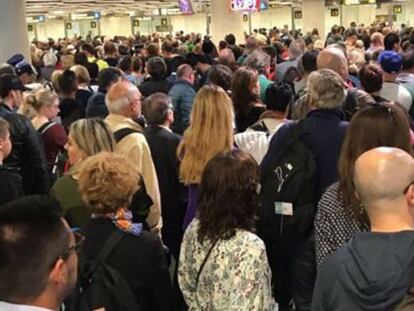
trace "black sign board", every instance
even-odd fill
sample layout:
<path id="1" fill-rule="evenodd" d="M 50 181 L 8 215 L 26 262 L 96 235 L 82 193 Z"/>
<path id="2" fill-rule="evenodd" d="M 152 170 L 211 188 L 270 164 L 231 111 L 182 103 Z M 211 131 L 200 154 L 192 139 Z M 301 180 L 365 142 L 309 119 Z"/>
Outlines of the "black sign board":
<path id="1" fill-rule="evenodd" d="M 302 19 L 302 11 L 295 11 L 294 14 L 294 18 L 297 19 Z"/>
<path id="2" fill-rule="evenodd" d="M 331 12 L 331 17 L 335 17 L 339 16 L 339 10 L 337 8 L 333 8 L 332 10 L 331 8 L 330 14 Z"/>
<path id="3" fill-rule="evenodd" d="M 91 21 L 90 25 L 92 29 L 94 29 L 98 26 L 97 25 L 96 21 Z"/>
<path id="4" fill-rule="evenodd" d="M 31 32 L 33 31 L 33 25 L 28 25 L 28 31 Z"/>
<path id="5" fill-rule="evenodd" d="M 135 27 L 139 27 L 140 25 L 139 20 L 134 20 L 133 23 L 134 28 Z"/>
<path id="6" fill-rule="evenodd" d="M 72 28 L 72 24 L 70 23 L 66 23 L 66 28 L 67 30 L 71 30 Z"/>

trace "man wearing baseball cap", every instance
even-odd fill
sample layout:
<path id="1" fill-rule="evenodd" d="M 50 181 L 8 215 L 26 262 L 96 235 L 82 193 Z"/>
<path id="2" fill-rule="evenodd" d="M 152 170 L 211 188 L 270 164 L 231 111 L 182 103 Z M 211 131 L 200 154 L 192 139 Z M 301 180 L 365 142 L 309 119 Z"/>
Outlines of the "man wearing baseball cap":
<path id="1" fill-rule="evenodd" d="M 5 160 L 4 165 L 17 168 L 23 179 L 23 186 L 25 194 L 44 194 L 48 193 L 48 183 L 46 167 L 46 163 L 37 134 L 30 122 L 26 117 L 15 112 L 19 107 L 23 99 L 23 91 L 28 90 L 16 75 L 8 74 L 4 74 L 0 76 L 0 116 L 9 122 L 10 132 L 13 148 L 9 157 Z"/>
<path id="2" fill-rule="evenodd" d="M 402 57 L 399 53 L 390 50 L 386 50 L 380 54 L 379 59 L 379 63 L 383 71 L 383 77 L 384 81 L 383 86 L 379 94 L 382 97 L 390 101 L 396 102 L 400 104 L 408 111 L 410 110 L 412 103 L 412 98 L 408 90 L 397 82 L 397 78 L 399 74 L 402 69 L 402 65 L 403 61 Z"/>

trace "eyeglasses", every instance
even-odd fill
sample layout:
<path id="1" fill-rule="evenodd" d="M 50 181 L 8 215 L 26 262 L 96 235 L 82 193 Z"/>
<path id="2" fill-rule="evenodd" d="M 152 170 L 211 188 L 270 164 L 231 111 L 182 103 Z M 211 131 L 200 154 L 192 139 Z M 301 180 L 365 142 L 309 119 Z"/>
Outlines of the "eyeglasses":
<path id="1" fill-rule="evenodd" d="M 51 266 L 52 268 L 58 260 L 61 259 L 65 261 L 69 258 L 72 252 L 76 252 L 78 254 L 80 251 L 85 238 L 83 235 L 78 232 L 73 232 L 75 240 L 75 244 L 65 249 L 53 262 Z"/>

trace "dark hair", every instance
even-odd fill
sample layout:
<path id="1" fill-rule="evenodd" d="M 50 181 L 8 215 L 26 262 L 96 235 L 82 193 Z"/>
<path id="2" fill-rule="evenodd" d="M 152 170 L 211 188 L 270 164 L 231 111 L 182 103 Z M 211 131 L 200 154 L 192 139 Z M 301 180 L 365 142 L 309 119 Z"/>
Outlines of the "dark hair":
<path id="1" fill-rule="evenodd" d="M 58 78 L 58 82 L 59 90 L 64 94 L 69 94 L 77 91 L 78 86 L 76 76 L 76 74 L 72 71 L 68 69 L 63 72 Z"/>
<path id="2" fill-rule="evenodd" d="M 92 45 L 88 43 L 86 43 L 81 46 L 82 51 L 86 51 L 85 52 L 90 54 L 96 57 L 96 52 Z"/>
<path id="3" fill-rule="evenodd" d="M 267 109 L 284 113 L 289 106 L 294 100 L 295 93 L 294 92 L 294 87 L 292 83 L 286 82 L 276 82 L 269 85 L 266 90 L 265 97 L 265 104 Z"/>
<path id="4" fill-rule="evenodd" d="M 154 43 L 150 43 L 146 48 L 148 53 L 148 57 L 150 58 L 155 57 L 159 55 L 159 48 L 158 44 Z"/>
<path id="5" fill-rule="evenodd" d="M 349 124 L 342 147 L 338 163 L 339 181 L 339 185 L 338 198 L 342 201 L 345 208 L 349 210 L 350 215 L 359 220 L 363 221 L 366 217 L 360 207 L 359 202 L 355 195 L 355 190 L 353 180 L 353 174 L 355 162 L 360 155 L 369 150 L 381 146 L 394 147 L 399 148 L 413 155 L 412 147 L 410 141 L 410 134 L 409 117 L 405 109 L 397 104 L 385 103 L 364 106 L 354 115 Z"/>
<path id="6" fill-rule="evenodd" d="M 216 65 L 212 65 L 210 69 L 208 75 L 208 79 L 209 83 L 219 86 L 225 90 L 226 92 L 230 91 L 232 86 L 233 72 L 230 68 L 224 65 L 220 64 Z"/>
<path id="7" fill-rule="evenodd" d="M 119 45 L 118 48 L 118 52 L 121 56 L 130 55 L 130 52 L 128 47 L 124 45 Z"/>
<path id="8" fill-rule="evenodd" d="M 124 56 L 119 60 L 118 64 L 118 68 L 125 72 L 131 72 L 132 68 L 132 57 L 130 56 Z"/>
<path id="9" fill-rule="evenodd" d="M 172 107 L 171 98 L 167 95 L 163 93 L 158 92 L 151 95 L 144 100 L 143 107 L 143 113 L 145 117 L 148 124 L 151 125 L 162 125 L 166 120 L 169 111 Z"/>
<path id="10" fill-rule="evenodd" d="M 200 242 L 207 240 L 213 241 L 218 238 L 223 239 L 229 239 L 235 235 L 237 229 L 253 231 L 255 226 L 257 209 L 258 204 L 257 185 L 259 182 L 259 169 L 257 163 L 250 154 L 240 150 L 233 150 L 228 152 L 220 154 L 216 156 L 208 162 L 204 170 L 198 190 L 197 202 L 198 216 L 200 223 L 198 231 L 198 238 Z"/>
<path id="11" fill-rule="evenodd" d="M 378 66 L 374 64 L 364 64 L 361 68 L 359 74 L 360 79 L 362 87 L 366 92 L 371 93 L 381 90 L 383 83 L 383 74 L 382 69 Z"/>
<path id="12" fill-rule="evenodd" d="M 137 72 L 141 72 L 142 68 L 142 62 L 140 58 L 141 57 L 136 56 L 134 57 L 133 58 L 133 63 L 132 61 L 133 71 Z"/>
<path id="13" fill-rule="evenodd" d="M 223 40 L 222 39 L 219 43 L 219 49 L 223 49 L 228 47 L 228 42 L 227 42 Z"/>
<path id="14" fill-rule="evenodd" d="M 301 64 L 304 71 L 304 72 L 309 74 L 310 73 L 317 70 L 317 59 L 319 52 L 316 50 L 312 50 L 304 53 L 300 59 Z"/>
<path id="15" fill-rule="evenodd" d="M 50 197 L 42 196 L 27 196 L 0 207 L 0 300 L 11 302 L 28 301 L 38 297 L 45 289 L 47 285 L 51 266 L 55 263 L 55 260 L 69 247 L 69 235 L 58 213 L 60 209 L 59 203 Z"/>
<path id="16" fill-rule="evenodd" d="M 112 84 L 118 82 L 119 78 L 123 75 L 121 73 L 118 69 L 111 67 L 103 69 L 99 72 L 98 77 L 98 90 L 103 93 L 107 93 L 107 88 Z"/>
<path id="17" fill-rule="evenodd" d="M 107 42 L 103 45 L 103 46 L 105 54 L 113 54 L 117 52 L 116 48 L 114 43 L 110 41 L 109 41 Z"/>
<path id="18" fill-rule="evenodd" d="M 233 34 L 229 34 L 225 36 L 225 41 L 230 45 L 235 45 L 236 41 L 236 39 L 234 35 Z"/>
<path id="19" fill-rule="evenodd" d="M 152 78 L 156 79 L 165 77 L 167 73 L 167 67 L 165 62 L 164 59 L 158 56 L 156 56 L 150 58 L 147 63 L 147 69 Z"/>
<path id="20" fill-rule="evenodd" d="M 164 41 L 161 46 L 161 50 L 166 52 L 168 53 L 172 53 L 173 51 L 173 43 L 171 41 L 167 40 L 168 41 Z"/>
<path id="21" fill-rule="evenodd" d="M 253 93 L 252 90 L 258 80 L 258 73 L 255 69 L 245 66 L 241 66 L 234 74 L 232 85 L 232 98 L 235 109 L 236 115 L 247 113 L 252 103 L 258 102 L 259 100 L 258 94 Z"/>
<path id="22" fill-rule="evenodd" d="M 90 63 L 88 62 L 85 67 L 86 67 L 87 70 L 91 79 L 94 80 L 96 80 L 98 76 L 99 72 L 99 67 L 97 63 L 95 62 Z"/>
<path id="23" fill-rule="evenodd" d="M 396 33 L 392 32 L 389 32 L 384 38 L 384 46 L 385 50 L 393 50 L 395 44 L 397 44 L 400 42 L 400 38 Z"/>
<path id="24" fill-rule="evenodd" d="M 402 66 L 403 70 L 410 70 L 414 68 L 414 49 L 413 51 L 412 49 L 407 51 L 402 55 L 403 57 L 403 61 Z"/>

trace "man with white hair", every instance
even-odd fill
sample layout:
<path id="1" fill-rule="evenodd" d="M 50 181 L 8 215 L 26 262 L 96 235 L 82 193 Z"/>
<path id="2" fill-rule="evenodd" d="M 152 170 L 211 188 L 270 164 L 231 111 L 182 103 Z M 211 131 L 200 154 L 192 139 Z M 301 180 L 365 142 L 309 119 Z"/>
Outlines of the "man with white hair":
<path id="1" fill-rule="evenodd" d="M 317 278 L 312 305 L 312 310 L 374 310 L 378 311 L 395 310 L 410 310 L 405 308 L 413 299 L 413 295 L 410 289 L 413 285 L 414 270 L 414 159 L 411 155 L 397 148 L 379 147 L 366 152 L 358 158 L 355 165 L 354 180 L 357 195 L 365 209 L 371 225 L 371 232 L 358 233 L 325 261 Z"/>
<path id="2" fill-rule="evenodd" d="M 157 176 L 151 155 L 150 149 L 143 133 L 143 128 L 135 121 L 141 116 L 141 94 L 135 85 L 125 81 L 121 81 L 113 85 L 109 90 L 106 96 L 106 103 L 109 113 L 105 120 L 113 132 L 117 142 L 116 151 L 130 159 L 136 166 L 138 171 L 142 176 L 146 190 L 153 203 L 147 216 L 146 221 L 151 231 L 158 232 L 161 228 L 161 214 L 160 195 Z"/>

